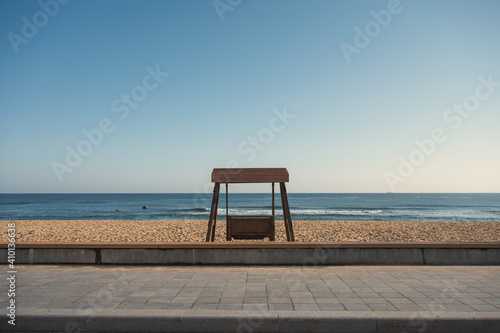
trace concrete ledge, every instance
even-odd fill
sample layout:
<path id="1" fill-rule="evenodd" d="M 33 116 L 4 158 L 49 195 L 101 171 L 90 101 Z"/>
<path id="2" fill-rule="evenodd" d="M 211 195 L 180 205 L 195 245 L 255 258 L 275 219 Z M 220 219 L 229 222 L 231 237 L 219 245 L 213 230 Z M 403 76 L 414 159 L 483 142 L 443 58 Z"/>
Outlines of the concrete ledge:
<path id="1" fill-rule="evenodd" d="M 54 243 L 16 243 L 16 263 L 21 264 L 107 264 L 118 265 L 127 264 L 190 265 L 425 265 L 500 265 L 500 243 L 334 243 L 262 243 L 225 242 L 221 243 Z M 8 252 L 5 242 L 0 247 L 0 260 L 6 263 Z"/>
<path id="2" fill-rule="evenodd" d="M 15 256 L 15 262 L 19 264 L 96 264 L 97 258 L 98 250 L 94 249 L 76 248 L 69 249 L 53 248 L 27 248 L 23 249 L 16 249 Z M 7 249 L 0 249 L 0 262 L 7 263 L 8 255 Z"/>
<path id="3" fill-rule="evenodd" d="M 0 321 L 0 331 L 27 332 L 171 332 L 320 332 L 393 332 L 426 330 L 424 332 L 500 332 L 500 314 L 496 312 L 443 312 L 439 313 L 427 312 L 367 312 L 363 311 L 355 312 L 350 311 L 330 312 L 282 311 L 216 311 L 172 310 L 63 310 L 54 309 L 50 310 L 37 310 L 17 313 L 15 326 L 8 325 L 7 320 Z M 1 314 L 5 317 L 5 309 Z"/>
<path id="4" fill-rule="evenodd" d="M 263 248 L 267 249 L 276 248 L 454 248 L 500 248 L 500 242 L 470 242 L 466 243 L 454 242 L 159 242 L 155 243 L 151 242 L 116 242 L 110 243 L 106 242 L 17 242 L 15 248 L 83 248 L 87 249 L 118 248 L 131 248 L 180 249 L 199 249 L 206 248 L 213 249 L 218 248 L 223 249 L 228 248 L 232 249 L 239 248 Z M 0 248 L 7 248 L 8 242 L 0 242 Z"/>
<path id="5" fill-rule="evenodd" d="M 299 249 L 295 248 L 269 249 L 248 248 L 244 249 L 216 249 L 101 249 L 101 264 L 121 264 L 125 263 L 136 264 L 186 264 L 199 265 L 203 264 L 218 265 L 228 264 L 233 265 L 318 265 L 353 264 L 420 264 L 424 263 L 421 249 L 357 249 L 353 248 L 339 249 L 333 248 Z M 500 250 L 492 249 L 498 251 L 500 256 Z"/>

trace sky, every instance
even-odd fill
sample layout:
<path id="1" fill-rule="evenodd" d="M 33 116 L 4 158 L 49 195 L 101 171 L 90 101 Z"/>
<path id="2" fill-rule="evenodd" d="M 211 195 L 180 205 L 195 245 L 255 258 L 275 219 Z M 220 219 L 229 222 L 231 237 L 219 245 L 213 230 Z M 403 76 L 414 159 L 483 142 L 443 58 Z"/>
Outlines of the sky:
<path id="1" fill-rule="evenodd" d="M 500 192 L 500 1 L 385 1 L 227 0 L 129 1 L 61 0 L 19 1 L 1 0 L 0 13 L 0 193 L 188 193 L 211 192 L 210 174 L 214 167 L 286 167 L 290 174 L 289 192 Z M 235 185 L 234 192 L 257 192 L 269 190 L 262 185 Z"/>

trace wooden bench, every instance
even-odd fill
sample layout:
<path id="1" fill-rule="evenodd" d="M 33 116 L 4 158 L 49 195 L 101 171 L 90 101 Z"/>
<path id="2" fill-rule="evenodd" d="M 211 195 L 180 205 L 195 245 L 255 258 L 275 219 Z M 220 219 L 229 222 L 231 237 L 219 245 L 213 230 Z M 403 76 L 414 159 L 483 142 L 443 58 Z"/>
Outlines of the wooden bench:
<path id="1" fill-rule="evenodd" d="M 274 184 L 279 182 L 286 236 L 288 241 L 295 241 L 294 237 L 293 228 L 285 183 L 289 181 L 289 175 L 286 168 L 215 168 L 212 173 L 212 182 L 215 183 L 214 188 L 213 197 L 207 231 L 206 242 L 215 241 L 215 235 L 220 187 L 221 182 L 226 184 L 226 215 L 227 231 L 226 238 L 228 241 L 232 239 L 263 239 L 267 237 L 272 241 L 275 240 L 275 216 L 274 193 Z M 228 183 L 272 183 L 272 215 L 245 216 L 228 214 Z"/>
<path id="2" fill-rule="evenodd" d="M 229 241 L 233 239 L 262 239 L 269 237 L 270 242 L 275 240 L 275 219 L 273 215 L 254 215 L 250 216 L 244 215 L 227 215 L 227 240 Z"/>

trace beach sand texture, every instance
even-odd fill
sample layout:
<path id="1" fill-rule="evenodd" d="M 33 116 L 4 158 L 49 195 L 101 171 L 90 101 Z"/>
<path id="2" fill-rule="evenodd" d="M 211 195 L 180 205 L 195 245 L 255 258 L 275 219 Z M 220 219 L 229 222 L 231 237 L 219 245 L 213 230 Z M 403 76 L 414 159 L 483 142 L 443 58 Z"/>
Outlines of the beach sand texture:
<path id="1" fill-rule="evenodd" d="M 16 242 L 170 242 L 203 242 L 206 236 L 207 226 L 207 220 L 149 220 L 145 221 L 117 220 L 21 220 L 11 221 L 5 220 L 0 222 L 1 232 L 6 236 L 9 222 L 16 222 Z M 425 222 L 403 221 L 293 221 L 296 242 L 303 242 L 453 242 L 500 242 L 500 222 Z M 226 220 L 218 220 L 216 231 L 216 241 L 225 241 L 226 229 Z M 283 221 L 279 219 L 276 223 L 276 242 L 285 242 L 286 238 Z"/>

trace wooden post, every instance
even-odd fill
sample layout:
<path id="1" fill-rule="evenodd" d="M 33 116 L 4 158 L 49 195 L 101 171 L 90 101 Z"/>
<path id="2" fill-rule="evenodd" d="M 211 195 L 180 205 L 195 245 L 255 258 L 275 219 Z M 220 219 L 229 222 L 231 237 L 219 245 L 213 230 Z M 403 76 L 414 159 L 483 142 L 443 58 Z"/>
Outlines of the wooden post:
<path id="1" fill-rule="evenodd" d="M 210 213 L 207 230 L 206 238 L 206 242 L 209 242 L 211 238 L 212 227 L 213 223 L 213 217 L 215 201 L 215 192 L 216 184 L 214 184 L 213 194 L 211 208 Z"/>
<path id="2" fill-rule="evenodd" d="M 229 229 L 229 222 L 228 205 L 228 183 L 224 184 L 226 185 L 226 240 L 229 241 L 231 240 L 230 233 L 228 229 Z"/>
<path id="3" fill-rule="evenodd" d="M 282 185 L 282 183 L 280 183 L 280 192 L 282 204 L 283 213 L 284 223 L 287 241 L 290 241 L 290 237 L 289 228 L 287 221 L 287 217 L 285 201 Z"/>
<path id="4" fill-rule="evenodd" d="M 218 210 L 219 199 L 220 187 L 220 183 L 217 183 L 216 186 L 216 191 L 215 195 L 216 195 L 214 211 L 213 227 L 212 230 L 211 240 L 213 243 L 215 239 L 216 225 Z"/>
<path id="5" fill-rule="evenodd" d="M 215 183 L 213 192 L 213 196 L 209 220 L 208 225 L 206 238 L 206 242 L 214 241 L 215 231 L 216 219 L 218 206 L 218 202 L 220 183 Z"/>
<path id="6" fill-rule="evenodd" d="M 284 215 L 285 228 L 287 232 L 287 240 L 290 241 L 295 241 L 294 237 L 293 226 L 291 218 L 290 208 L 289 207 L 288 200 L 285 183 L 281 181 L 280 186 L 280 190 L 282 198 L 282 202 Z"/>
<path id="7" fill-rule="evenodd" d="M 274 187 L 275 183 L 273 181 L 272 183 L 272 214 L 274 218 L 275 214 L 275 194 Z"/>

